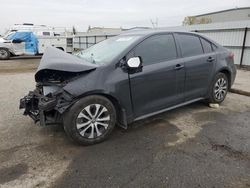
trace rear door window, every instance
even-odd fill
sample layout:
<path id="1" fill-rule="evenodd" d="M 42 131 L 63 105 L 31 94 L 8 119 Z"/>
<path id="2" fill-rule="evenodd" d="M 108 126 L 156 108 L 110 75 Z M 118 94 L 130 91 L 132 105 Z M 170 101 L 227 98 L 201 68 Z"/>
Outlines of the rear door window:
<path id="1" fill-rule="evenodd" d="M 201 43 L 199 37 L 195 36 L 196 35 L 186 34 L 178 34 L 179 36 L 181 48 L 183 58 L 184 57 L 188 57 L 203 54 L 203 51 Z"/>
<path id="2" fill-rule="evenodd" d="M 203 47 L 204 53 L 211 53 L 213 51 L 212 48 L 212 44 L 208 41 L 202 38 L 200 38 L 201 42 Z"/>
<path id="3" fill-rule="evenodd" d="M 162 35 L 156 35 L 146 39 L 135 48 L 134 53 L 135 51 L 135 56 L 139 56 L 142 58 L 143 64 L 143 65 L 147 65 L 156 63 L 177 58 L 177 52 L 175 43 L 174 38 L 172 34 L 166 34 Z"/>

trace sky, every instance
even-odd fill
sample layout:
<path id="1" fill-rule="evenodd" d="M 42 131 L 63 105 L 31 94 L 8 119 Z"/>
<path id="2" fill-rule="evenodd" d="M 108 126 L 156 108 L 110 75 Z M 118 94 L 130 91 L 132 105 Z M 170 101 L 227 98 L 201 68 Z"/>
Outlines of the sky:
<path id="1" fill-rule="evenodd" d="M 128 28 L 138 26 L 152 27 L 150 20 L 158 20 L 158 27 L 176 26 L 181 25 L 184 17 L 194 15 L 238 7 L 250 6 L 250 0 L 120 0 L 50 0 L 0 0 L 0 33 L 3 33 L 7 29 L 14 24 L 27 23 L 42 24 L 50 26 L 72 28 L 72 25 L 76 27 L 77 31 L 86 31 L 89 25 L 92 27 L 116 27 Z"/>

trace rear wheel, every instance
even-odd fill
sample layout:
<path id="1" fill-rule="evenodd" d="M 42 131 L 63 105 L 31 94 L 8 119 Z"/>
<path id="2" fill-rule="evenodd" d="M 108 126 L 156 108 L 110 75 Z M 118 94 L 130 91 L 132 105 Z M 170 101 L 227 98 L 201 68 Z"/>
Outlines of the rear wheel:
<path id="1" fill-rule="evenodd" d="M 213 81 L 212 86 L 211 85 L 209 93 L 209 97 L 208 101 L 211 103 L 222 103 L 224 100 L 227 94 L 228 90 L 229 83 L 228 82 L 228 77 L 223 73 L 218 73 L 215 77 Z"/>
<path id="2" fill-rule="evenodd" d="M 66 113 L 64 119 L 64 127 L 66 134 L 76 142 L 82 145 L 88 145 L 95 144 L 101 142 L 107 138 L 112 131 L 115 125 L 116 121 L 116 113 L 115 108 L 111 102 L 106 98 L 102 96 L 95 95 L 93 96 L 89 96 L 82 99 L 75 103 Z"/>
<path id="3" fill-rule="evenodd" d="M 10 55 L 10 53 L 8 49 L 4 48 L 0 48 L 0 60 L 5 60 L 9 59 Z"/>

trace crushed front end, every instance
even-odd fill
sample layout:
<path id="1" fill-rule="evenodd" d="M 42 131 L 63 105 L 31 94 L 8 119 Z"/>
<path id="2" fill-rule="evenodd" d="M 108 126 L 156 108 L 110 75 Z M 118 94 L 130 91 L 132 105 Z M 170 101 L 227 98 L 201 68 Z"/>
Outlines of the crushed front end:
<path id="1" fill-rule="evenodd" d="M 46 50 L 41 60 L 38 68 L 35 74 L 36 88 L 34 91 L 30 91 L 27 95 L 20 99 L 20 104 L 19 108 L 24 110 L 24 114 L 29 116 L 36 122 L 40 121 L 40 125 L 45 125 L 62 123 L 62 117 L 64 112 L 74 103 L 77 96 L 73 96 L 67 92 L 63 89 L 68 83 L 96 69 L 97 66 L 88 63 L 72 55 L 52 47 L 46 48 Z"/>
<path id="2" fill-rule="evenodd" d="M 73 100 L 72 96 L 67 93 L 57 86 L 40 85 L 38 84 L 35 90 L 30 92 L 20 100 L 20 104 L 19 108 L 24 110 L 24 115 L 28 115 L 29 116 L 36 122 L 40 121 L 40 125 L 42 126 L 52 124 L 57 124 L 62 123 L 62 115 L 65 110 L 71 105 Z"/>

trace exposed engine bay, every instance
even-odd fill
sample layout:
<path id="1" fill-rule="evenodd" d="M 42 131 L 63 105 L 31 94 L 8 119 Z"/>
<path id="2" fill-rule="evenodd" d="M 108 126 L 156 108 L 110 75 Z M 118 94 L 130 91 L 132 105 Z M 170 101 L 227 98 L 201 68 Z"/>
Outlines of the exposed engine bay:
<path id="1" fill-rule="evenodd" d="M 36 89 L 30 92 L 20 100 L 20 104 L 19 108 L 24 110 L 24 115 L 28 115 L 36 122 L 40 121 L 40 125 L 46 125 L 51 124 L 62 123 L 62 115 L 68 107 L 72 105 L 75 101 L 75 97 L 68 93 L 62 88 L 69 82 L 95 69 L 96 66 L 83 61 L 76 57 L 61 51 L 55 48 L 48 48 L 42 58 L 39 66 L 37 71 L 35 75 L 36 85 Z"/>

